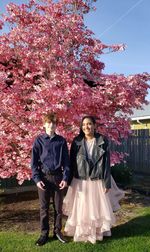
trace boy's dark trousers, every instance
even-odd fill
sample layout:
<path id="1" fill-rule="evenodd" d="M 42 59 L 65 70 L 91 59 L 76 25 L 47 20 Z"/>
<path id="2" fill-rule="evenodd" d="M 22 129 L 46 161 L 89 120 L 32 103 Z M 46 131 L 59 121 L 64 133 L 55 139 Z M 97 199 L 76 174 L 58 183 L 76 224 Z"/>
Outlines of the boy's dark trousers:
<path id="1" fill-rule="evenodd" d="M 45 190 L 42 190 L 38 188 L 38 192 L 40 205 L 40 215 L 41 235 L 44 236 L 48 236 L 49 234 L 49 212 L 50 198 L 52 197 L 53 202 L 54 214 L 54 225 L 53 234 L 60 232 L 62 227 L 62 212 L 63 194 L 63 190 L 60 190 L 59 187 L 59 183 L 60 183 L 62 179 L 62 175 L 61 174 L 59 175 L 43 175 L 42 181 L 44 182 L 45 186 Z"/>

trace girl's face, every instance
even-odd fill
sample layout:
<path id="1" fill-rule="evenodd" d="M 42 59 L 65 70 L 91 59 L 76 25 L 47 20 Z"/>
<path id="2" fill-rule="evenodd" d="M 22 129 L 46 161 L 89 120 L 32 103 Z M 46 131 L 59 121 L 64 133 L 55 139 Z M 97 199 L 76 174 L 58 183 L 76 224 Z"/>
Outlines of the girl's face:
<path id="1" fill-rule="evenodd" d="M 85 118 L 82 123 L 82 130 L 85 135 L 86 138 L 86 136 L 93 137 L 94 135 L 95 125 L 90 118 Z"/>

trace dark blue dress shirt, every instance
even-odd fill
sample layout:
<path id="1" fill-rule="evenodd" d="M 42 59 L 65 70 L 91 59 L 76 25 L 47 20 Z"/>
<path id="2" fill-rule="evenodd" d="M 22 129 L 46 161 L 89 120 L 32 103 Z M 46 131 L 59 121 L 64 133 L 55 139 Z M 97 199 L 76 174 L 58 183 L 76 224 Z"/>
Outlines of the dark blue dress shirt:
<path id="1" fill-rule="evenodd" d="M 56 134 L 52 137 L 45 133 L 46 134 L 39 135 L 35 140 L 33 144 L 32 153 L 31 165 L 32 171 L 32 178 L 35 182 L 36 183 L 42 180 L 41 177 L 42 173 L 42 169 L 45 173 L 49 172 L 53 174 L 62 174 L 62 178 L 64 181 L 68 181 L 70 173 L 69 157 L 68 152 L 67 144 L 65 139 L 61 136 Z"/>

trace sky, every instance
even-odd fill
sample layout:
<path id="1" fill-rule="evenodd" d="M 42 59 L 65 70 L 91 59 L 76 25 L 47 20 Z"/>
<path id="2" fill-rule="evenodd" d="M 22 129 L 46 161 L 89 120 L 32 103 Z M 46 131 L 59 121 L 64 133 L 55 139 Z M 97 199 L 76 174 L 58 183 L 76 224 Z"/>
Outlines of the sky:
<path id="1" fill-rule="evenodd" d="M 101 40 L 105 44 L 109 45 L 116 44 L 126 44 L 126 50 L 124 51 L 107 54 L 101 56 L 100 60 L 105 63 L 104 73 L 110 74 L 114 73 L 127 75 L 148 72 L 150 73 L 150 0 L 128 0 L 124 1 L 118 0 L 97 0 L 96 4 L 95 2 L 96 11 L 93 11 L 85 16 L 85 23 L 89 29 L 90 29 L 95 33 L 95 37 Z M 2 13 L 6 12 L 5 5 L 11 1 L 9 0 L 0 0 L 0 12 Z M 11 2 L 19 4 L 27 2 L 27 0 L 12 0 Z M 150 101 L 150 90 L 147 99 Z"/>

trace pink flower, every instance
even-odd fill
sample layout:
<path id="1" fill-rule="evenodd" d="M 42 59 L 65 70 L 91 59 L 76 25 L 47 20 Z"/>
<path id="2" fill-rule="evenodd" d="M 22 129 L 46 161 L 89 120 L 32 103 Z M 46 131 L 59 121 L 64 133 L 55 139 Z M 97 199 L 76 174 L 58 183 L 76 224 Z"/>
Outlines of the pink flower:
<path id="1" fill-rule="evenodd" d="M 70 0 L 56 1 L 45 0 L 38 4 L 37 1 L 30 0 L 28 4 L 17 5 L 13 3 L 8 5 L 8 13 L 4 20 L 9 23 L 11 28 L 9 33 L 1 36 L 0 53 L 0 99 L 1 103 L 0 112 L 0 144 L 0 166 L 0 177 L 4 178 L 16 175 L 19 183 L 31 178 L 30 160 L 32 143 L 35 137 L 43 131 L 42 121 L 41 116 L 47 111 L 51 110 L 55 111 L 58 115 L 60 123 L 56 131 L 66 137 L 69 145 L 75 135 L 78 134 L 81 117 L 87 114 L 93 114 L 97 119 L 97 129 L 117 144 L 120 144 L 120 138 L 126 138 L 130 132 L 130 125 L 128 117 L 126 115 L 131 113 L 134 107 L 139 108 L 142 103 L 146 103 L 145 98 L 149 85 L 150 75 L 145 73 L 126 77 L 123 75 L 111 74 L 113 75 L 103 74 L 104 64 L 99 58 L 103 53 L 113 51 L 122 50 L 126 47 L 123 45 L 105 45 L 99 40 L 94 38 L 92 31 L 86 28 L 83 17 L 84 13 L 90 10 L 92 1 L 77 1 L 78 4 Z M 123 160 L 123 155 L 118 153 L 112 153 L 112 164 L 118 163 L 120 159 Z M 0 21 L 1 30 L 4 22 Z"/>

